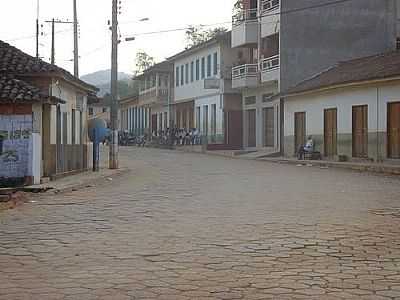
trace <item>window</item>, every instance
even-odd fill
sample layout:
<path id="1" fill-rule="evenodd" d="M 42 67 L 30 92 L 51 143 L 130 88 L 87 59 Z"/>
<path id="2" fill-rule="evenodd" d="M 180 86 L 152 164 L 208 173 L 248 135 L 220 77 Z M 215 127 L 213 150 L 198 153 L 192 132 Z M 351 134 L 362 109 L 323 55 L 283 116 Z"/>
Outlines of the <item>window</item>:
<path id="1" fill-rule="evenodd" d="M 196 61 L 196 80 L 197 82 L 200 78 L 200 62 L 198 58 Z"/>
<path id="2" fill-rule="evenodd" d="M 103 107 L 102 110 L 103 113 L 106 113 L 107 111 L 107 107 Z"/>
<path id="3" fill-rule="evenodd" d="M 185 83 L 188 84 L 189 82 L 189 65 L 190 64 L 186 63 L 185 68 Z"/>
<path id="4" fill-rule="evenodd" d="M 274 94 L 272 93 L 266 93 L 268 94 L 263 94 L 262 97 L 262 101 L 263 103 L 267 102 L 271 102 L 273 100 L 272 97 Z"/>
<path id="5" fill-rule="evenodd" d="M 207 77 L 211 77 L 211 73 L 212 61 L 212 57 L 213 56 L 209 55 L 207 57 Z"/>
<path id="6" fill-rule="evenodd" d="M 218 53 L 216 52 L 214 53 L 213 62 L 213 74 L 216 75 L 218 74 Z"/>
<path id="7" fill-rule="evenodd" d="M 201 79 L 204 79 L 205 77 L 205 58 L 204 56 L 201 60 Z"/>
<path id="8" fill-rule="evenodd" d="M 400 38 L 397 38 L 396 42 L 396 46 L 397 50 L 400 50 Z"/>
<path id="9" fill-rule="evenodd" d="M 190 81 L 193 82 L 194 80 L 194 63 L 192 60 L 190 70 Z"/>
<path id="10" fill-rule="evenodd" d="M 183 87 L 184 83 L 184 65 L 182 65 L 181 68 L 181 84 Z"/>
<path id="11" fill-rule="evenodd" d="M 176 67 L 176 87 L 180 86 L 179 85 L 179 77 L 180 79 L 179 72 L 179 67 Z"/>
<path id="12" fill-rule="evenodd" d="M 93 108 L 91 107 L 89 107 L 89 114 L 91 117 L 94 113 Z"/>

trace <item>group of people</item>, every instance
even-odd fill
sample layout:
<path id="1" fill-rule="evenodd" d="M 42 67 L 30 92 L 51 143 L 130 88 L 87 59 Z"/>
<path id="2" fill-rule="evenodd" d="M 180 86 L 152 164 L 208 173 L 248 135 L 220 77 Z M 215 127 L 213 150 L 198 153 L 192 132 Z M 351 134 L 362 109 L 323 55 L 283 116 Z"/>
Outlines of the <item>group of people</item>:
<path id="1" fill-rule="evenodd" d="M 168 128 L 165 130 L 159 130 L 157 135 L 153 130 L 153 139 L 159 138 L 159 144 L 174 145 L 201 145 L 201 138 L 199 130 L 195 128 L 188 129 L 178 128 Z"/>

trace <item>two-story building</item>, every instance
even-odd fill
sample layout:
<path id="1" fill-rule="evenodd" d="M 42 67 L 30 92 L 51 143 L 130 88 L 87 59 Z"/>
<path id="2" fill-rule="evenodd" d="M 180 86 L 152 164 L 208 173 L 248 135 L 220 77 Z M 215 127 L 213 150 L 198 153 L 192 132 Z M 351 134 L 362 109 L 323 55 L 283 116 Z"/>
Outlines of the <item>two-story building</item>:
<path id="1" fill-rule="evenodd" d="M 203 136 L 207 136 L 209 143 L 241 148 L 241 112 L 242 108 L 240 92 L 232 89 L 231 74 L 230 70 L 237 55 L 237 50 L 231 48 L 231 33 L 229 32 L 217 36 L 210 40 L 174 55 L 168 60 L 173 62 L 174 76 L 174 95 L 172 107 L 174 125 L 178 128 L 187 129 L 197 128 Z"/>
<path id="2" fill-rule="evenodd" d="M 232 87 L 243 92 L 244 127 L 244 148 L 263 149 L 273 152 L 282 152 L 281 142 L 283 133 L 283 100 L 274 96 L 287 89 L 340 61 L 376 54 L 395 49 L 398 35 L 396 28 L 396 0 L 386 0 L 378 1 L 372 0 L 339 2 L 330 2 L 322 0 L 242 0 L 233 17 L 232 24 L 232 46 L 239 51 L 232 72 Z"/>
<path id="3" fill-rule="evenodd" d="M 141 134 L 145 133 L 158 135 L 162 131 L 170 127 L 170 103 L 172 102 L 173 94 L 173 67 L 171 63 L 167 61 L 164 61 L 153 66 L 147 69 L 141 74 L 135 77 L 134 80 L 139 81 L 139 93 L 136 106 L 132 107 L 130 112 L 128 114 L 127 121 L 131 132 Z"/>

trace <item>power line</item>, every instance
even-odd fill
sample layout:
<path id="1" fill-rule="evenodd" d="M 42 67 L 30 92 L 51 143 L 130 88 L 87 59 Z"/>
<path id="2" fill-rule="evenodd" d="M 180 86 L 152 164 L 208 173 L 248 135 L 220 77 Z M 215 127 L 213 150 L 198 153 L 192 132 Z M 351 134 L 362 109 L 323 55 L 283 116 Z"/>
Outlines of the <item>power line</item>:
<path id="1" fill-rule="evenodd" d="M 338 0 L 336 1 L 314 5 L 301 8 L 287 10 L 274 13 L 263 14 L 261 17 L 275 16 L 288 14 L 302 11 L 329 6 L 340 4 L 352 1 L 355 1 L 353 0 Z M 132 34 L 129 36 L 139 36 L 166 33 L 182 31 L 189 29 L 193 26 L 191 25 L 187 25 L 186 27 L 176 28 L 175 29 L 163 30 L 147 32 Z M 192 25 L 195 27 L 210 27 L 220 25 L 228 24 L 232 24 L 232 21 L 228 21 L 224 22 L 207 24 Z M 275 22 L 261 22 L 261 24 L 273 24 L 277 22 Z"/>

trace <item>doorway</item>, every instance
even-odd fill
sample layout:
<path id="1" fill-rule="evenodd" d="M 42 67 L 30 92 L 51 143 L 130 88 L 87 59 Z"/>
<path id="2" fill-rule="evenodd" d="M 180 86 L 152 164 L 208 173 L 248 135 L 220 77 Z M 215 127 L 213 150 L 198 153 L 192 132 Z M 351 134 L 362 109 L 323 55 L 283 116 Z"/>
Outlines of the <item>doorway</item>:
<path id="1" fill-rule="evenodd" d="M 400 159 L 400 101 L 395 103 L 389 103 L 388 106 L 388 157 L 394 159 Z"/>
<path id="2" fill-rule="evenodd" d="M 295 154 L 296 154 L 300 147 L 305 145 L 306 139 L 306 113 L 304 112 L 299 112 L 295 113 L 295 124 L 294 128 L 295 134 L 294 132 L 295 138 L 295 150 L 294 148 Z"/>
<path id="3" fill-rule="evenodd" d="M 265 108 L 263 109 L 264 121 L 264 146 L 267 147 L 274 147 L 275 145 L 275 141 L 274 122 L 274 108 L 272 107 L 270 108 Z"/>
<path id="4" fill-rule="evenodd" d="M 247 136 L 248 134 L 247 141 L 247 146 L 250 147 L 256 147 L 256 110 L 254 109 L 252 110 L 248 110 L 246 111 L 247 117 Z"/>
<path id="5" fill-rule="evenodd" d="M 354 106 L 352 109 L 352 149 L 353 149 L 352 153 L 353 157 L 358 158 L 368 158 L 368 105 L 363 105 L 361 106 Z"/>
<path id="6" fill-rule="evenodd" d="M 335 108 L 331 109 L 325 109 L 324 112 L 324 153 L 326 157 L 332 157 L 336 155 L 337 155 L 337 110 L 338 109 Z"/>

